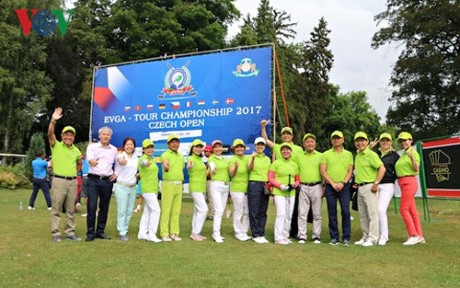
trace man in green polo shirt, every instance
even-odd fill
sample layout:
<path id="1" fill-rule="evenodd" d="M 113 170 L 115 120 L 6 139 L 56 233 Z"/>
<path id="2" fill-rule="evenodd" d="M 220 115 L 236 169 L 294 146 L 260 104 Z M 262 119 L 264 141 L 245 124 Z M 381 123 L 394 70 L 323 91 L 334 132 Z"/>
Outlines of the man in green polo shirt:
<path id="1" fill-rule="evenodd" d="M 339 242 L 339 234 L 337 220 L 337 199 L 341 208 L 343 245 L 349 245 L 351 236 L 350 205 L 350 185 L 349 181 L 352 176 L 353 168 L 353 155 L 343 147 L 344 137 L 342 131 L 334 131 L 331 135 L 332 148 L 324 152 L 320 167 L 321 174 L 326 182 L 325 189 L 328 210 L 329 230 L 331 239 L 330 244 L 336 246 Z"/>
<path id="2" fill-rule="evenodd" d="M 378 200 L 378 185 L 382 179 L 386 170 L 379 156 L 374 152 L 368 148 L 369 141 L 366 133 L 362 132 L 357 132 L 354 137 L 354 142 L 357 149 L 357 154 L 355 158 L 355 182 L 358 187 L 358 208 L 363 235 L 361 239 L 354 244 L 370 247 L 376 244 L 379 238 Z"/>
<path id="3" fill-rule="evenodd" d="M 300 244 L 304 244 L 307 239 L 307 218 L 310 207 L 312 208 L 313 220 L 312 239 L 315 244 L 321 243 L 320 240 L 322 221 L 322 179 L 320 171 L 320 166 L 322 157 L 322 153 L 315 150 L 316 146 L 316 136 L 311 133 L 306 133 L 303 138 L 303 143 L 305 151 L 297 156 L 296 161 L 299 167 L 300 173 L 300 184 L 298 216 L 298 238 Z"/>
<path id="4" fill-rule="evenodd" d="M 184 167 L 185 167 L 183 155 L 178 151 L 180 143 L 179 137 L 175 134 L 170 134 L 167 139 L 168 150 L 161 155 L 162 171 L 162 190 L 161 209 L 160 232 L 162 239 L 166 242 L 174 240 L 175 241 L 183 240 L 179 237 L 180 228 L 179 227 L 179 218 L 181 209 L 184 175 Z"/>
<path id="5" fill-rule="evenodd" d="M 51 210 L 51 226 L 52 238 L 54 242 L 61 242 L 61 236 L 59 227 L 62 210 L 64 204 L 66 211 L 66 224 L 65 229 L 66 239 L 77 241 L 82 240 L 75 235 L 75 223 L 74 218 L 75 206 L 75 202 L 77 190 L 77 171 L 81 166 L 81 153 L 79 149 L 73 145 L 75 137 L 75 129 L 71 126 L 64 127 L 61 134 L 62 141 L 57 140 L 55 134 L 55 127 L 56 121 L 62 118 L 62 108 L 57 107 L 52 115 L 47 134 L 52 153 L 53 175 L 53 184 L 51 190 L 52 209 Z"/>

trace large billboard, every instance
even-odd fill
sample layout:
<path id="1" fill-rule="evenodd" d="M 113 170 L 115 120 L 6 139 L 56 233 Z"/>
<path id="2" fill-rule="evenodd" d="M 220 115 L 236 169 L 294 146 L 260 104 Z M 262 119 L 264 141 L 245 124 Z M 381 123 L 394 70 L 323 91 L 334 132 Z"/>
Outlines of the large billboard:
<path id="1" fill-rule="evenodd" d="M 94 84 L 91 118 L 91 138 L 97 141 L 99 128 L 107 126 L 113 129 L 112 145 L 120 147 L 124 138 L 130 136 L 135 138 L 139 147 L 142 139 L 151 138 L 155 143 L 155 156 L 160 155 L 166 148 L 166 138 L 174 132 L 181 138 L 181 151 L 185 154 L 194 138 L 199 138 L 208 144 L 217 138 L 229 146 L 235 138 L 240 138 L 250 145 L 260 134 L 260 120 L 271 119 L 272 72 L 272 46 L 258 48 L 212 52 L 202 54 L 179 56 L 166 59 L 158 59 L 100 67 L 94 70 Z"/>

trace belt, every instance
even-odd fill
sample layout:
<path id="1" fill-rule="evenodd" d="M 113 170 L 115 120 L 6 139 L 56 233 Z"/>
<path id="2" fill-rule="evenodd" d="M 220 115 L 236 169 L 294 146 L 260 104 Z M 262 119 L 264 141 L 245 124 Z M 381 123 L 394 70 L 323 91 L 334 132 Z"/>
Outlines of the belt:
<path id="1" fill-rule="evenodd" d="M 76 177 L 73 177 L 62 176 L 54 174 L 53 177 L 59 178 L 67 180 L 74 180 L 78 177 L 74 176 Z"/>
<path id="2" fill-rule="evenodd" d="M 219 182 L 227 186 L 229 185 L 229 182 L 225 182 L 220 180 L 210 180 L 213 182 Z"/>
<path id="3" fill-rule="evenodd" d="M 116 184 L 124 186 L 130 188 L 132 188 L 136 186 L 136 183 L 131 183 L 120 181 L 117 180 Z"/>
<path id="4" fill-rule="evenodd" d="M 414 175 L 406 175 L 408 176 L 403 176 L 397 178 L 399 179 L 403 178 L 407 178 L 416 177 Z"/>
<path id="5" fill-rule="evenodd" d="M 163 182 L 167 182 L 172 184 L 175 185 L 179 185 L 183 184 L 183 181 L 166 180 L 163 180 Z"/>
<path id="6" fill-rule="evenodd" d="M 370 184 L 374 184 L 374 182 L 365 182 L 361 183 L 357 183 L 357 184 L 359 187 L 362 186 Z"/>
<path id="7" fill-rule="evenodd" d="M 104 176 L 93 174 L 88 174 L 88 178 L 90 178 L 102 180 L 109 180 L 111 176 Z"/>
<path id="8" fill-rule="evenodd" d="M 317 182 L 311 182 L 307 183 L 305 182 L 301 182 L 302 185 L 311 186 L 315 186 L 322 183 L 321 181 Z"/>

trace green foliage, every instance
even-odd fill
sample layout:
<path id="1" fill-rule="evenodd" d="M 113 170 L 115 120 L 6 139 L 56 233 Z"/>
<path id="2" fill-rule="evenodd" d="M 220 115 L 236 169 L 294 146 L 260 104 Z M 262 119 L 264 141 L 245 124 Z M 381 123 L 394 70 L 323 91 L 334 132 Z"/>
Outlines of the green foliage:
<path id="1" fill-rule="evenodd" d="M 25 163 L 24 170 L 24 174 L 27 178 L 32 179 L 33 179 L 33 170 L 31 164 L 34 159 L 36 159 L 36 152 L 39 151 L 45 151 L 45 144 L 44 140 L 43 135 L 42 133 L 34 133 L 31 138 L 29 147 L 26 153 Z"/>
<path id="2" fill-rule="evenodd" d="M 397 127 L 402 130 L 412 131 L 415 138 L 428 138 L 456 133 L 460 130 L 460 81 L 460 50 L 459 46 L 460 32 L 460 3 L 456 1 L 389 0 L 385 11 L 376 16 L 376 20 L 389 25 L 380 29 L 373 37 L 373 47 L 377 48 L 391 42 L 401 43 L 404 48 L 395 64 L 391 80 L 391 84 L 394 88 L 391 99 L 392 103 L 387 115 L 388 123 Z"/>
<path id="3" fill-rule="evenodd" d="M 24 164 L 18 164 L 14 165 L 0 165 L 0 188 L 10 189 L 27 188 L 32 188 L 31 182 L 24 174 Z"/>

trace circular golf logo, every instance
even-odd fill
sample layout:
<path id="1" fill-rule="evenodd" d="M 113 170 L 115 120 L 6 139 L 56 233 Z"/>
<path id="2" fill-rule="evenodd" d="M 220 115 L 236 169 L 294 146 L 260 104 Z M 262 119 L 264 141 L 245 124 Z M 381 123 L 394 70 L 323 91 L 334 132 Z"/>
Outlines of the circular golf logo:
<path id="1" fill-rule="evenodd" d="M 185 96 L 195 96 L 197 93 L 190 84 L 191 84 L 191 73 L 187 67 L 190 62 L 191 61 L 187 61 L 183 67 L 177 68 L 173 67 L 171 64 L 167 63 L 169 69 L 165 76 L 164 81 L 164 89 L 163 87 L 162 92 L 158 97 L 159 99 L 163 99 L 167 97 L 169 99 L 183 98 Z"/>

